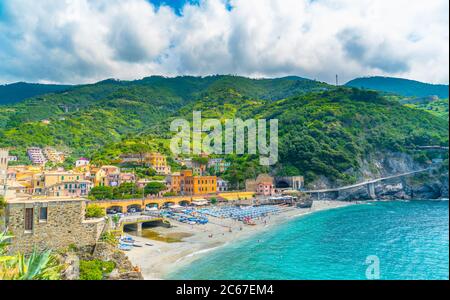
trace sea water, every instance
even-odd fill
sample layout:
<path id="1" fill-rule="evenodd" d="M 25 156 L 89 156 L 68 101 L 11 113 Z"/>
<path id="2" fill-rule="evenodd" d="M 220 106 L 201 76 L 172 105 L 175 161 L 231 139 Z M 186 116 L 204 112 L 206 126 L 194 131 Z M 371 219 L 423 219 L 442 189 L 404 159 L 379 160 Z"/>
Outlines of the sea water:
<path id="1" fill-rule="evenodd" d="M 168 279 L 333 279 L 449 279 L 449 220 L 448 201 L 394 201 L 390 202 L 372 202 L 319 212 L 296 218 L 258 234 L 246 240 L 235 242 L 211 252 L 169 275 Z"/>

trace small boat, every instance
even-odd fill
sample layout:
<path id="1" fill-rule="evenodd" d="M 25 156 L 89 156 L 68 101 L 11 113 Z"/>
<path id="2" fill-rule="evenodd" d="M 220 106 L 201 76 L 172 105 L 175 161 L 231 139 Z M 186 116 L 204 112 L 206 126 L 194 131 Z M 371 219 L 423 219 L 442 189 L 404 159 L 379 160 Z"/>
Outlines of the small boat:
<path id="1" fill-rule="evenodd" d="M 152 246 L 154 245 L 148 242 L 146 242 L 145 245 L 148 246 Z"/>
<path id="2" fill-rule="evenodd" d="M 136 247 L 143 247 L 143 245 L 135 242 L 134 244 L 133 242 L 133 246 Z"/>
<path id="3" fill-rule="evenodd" d="M 126 244 L 121 244 L 123 243 L 119 244 L 118 248 L 121 250 L 126 251 L 130 251 L 132 249 L 132 245 Z"/>

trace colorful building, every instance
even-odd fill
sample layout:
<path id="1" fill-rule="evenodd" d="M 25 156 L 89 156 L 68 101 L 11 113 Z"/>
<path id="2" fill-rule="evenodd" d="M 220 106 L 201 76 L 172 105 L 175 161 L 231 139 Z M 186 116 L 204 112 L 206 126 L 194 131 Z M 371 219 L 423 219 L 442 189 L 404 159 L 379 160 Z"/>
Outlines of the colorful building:
<path id="1" fill-rule="evenodd" d="M 166 175 L 170 174 L 171 173 L 171 169 L 169 165 L 167 164 L 167 160 L 166 156 L 156 152 L 154 153 L 150 153 L 145 155 L 145 162 L 159 174 Z"/>
<path id="2" fill-rule="evenodd" d="M 217 192 L 217 176 L 197 176 L 192 174 L 194 173 L 190 170 L 183 170 L 179 173 L 168 176 L 168 180 L 170 184 L 171 191 L 184 195 L 194 195 L 211 194 Z"/>
<path id="3" fill-rule="evenodd" d="M 246 191 L 250 192 L 254 192 L 258 195 L 268 196 L 276 194 L 275 193 L 275 179 L 267 174 L 260 174 L 255 180 L 251 179 L 246 180 L 245 185 L 246 183 Z"/>
<path id="4" fill-rule="evenodd" d="M 120 168 L 119 168 L 115 166 L 103 166 L 95 173 L 94 182 L 94 186 L 112 186 L 110 187 L 118 186 L 120 183 Z"/>
<path id="5" fill-rule="evenodd" d="M 225 180 L 221 178 L 217 178 L 217 192 L 224 192 L 228 191 L 229 187 L 228 186 L 228 181 Z"/>
<path id="6" fill-rule="evenodd" d="M 55 163 L 63 163 L 65 159 L 65 154 L 59 151 L 58 151 L 52 147 L 45 147 L 43 151 L 44 154 L 48 161 Z"/>
<path id="7" fill-rule="evenodd" d="M 27 153 L 29 158 L 33 164 L 38 165 L 44 165 L 47 161 L 46 157 L 45 157 L 43 152 L 41 148 L 37 147 L 32 147 L 27 149 Z"/>
<path id="8" fill-rule="evenodd" d="M 89 192 L 92 187 L 92 183 L 84 178 L 84 174 L 62 171 L 58 172 L 54 170 L 49 172 L 44 172 L 40 174 L 35 174 L 31 182 L 31 187 L 32 189 L 31 194 L 36 195 L 42 195 L 56 197 L 79 197 L 88 195 Z"/>

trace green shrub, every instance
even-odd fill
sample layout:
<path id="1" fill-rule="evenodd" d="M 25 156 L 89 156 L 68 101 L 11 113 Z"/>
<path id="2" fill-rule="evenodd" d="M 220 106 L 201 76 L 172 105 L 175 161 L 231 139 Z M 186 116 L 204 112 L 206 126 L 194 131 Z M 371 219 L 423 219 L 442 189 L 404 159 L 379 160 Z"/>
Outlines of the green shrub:
<path id="1" fill-rule="evenodd" d="M 115 267 L 115 263 L 111 261 L 103 261 L 97 259 L 89 261 L 81 260 L 80 263 L 80 280 L 103 280 L 104 276 L 112 272 Z"/>
<path id="2" fill-rule="evenodd" d="M 99 218 L 105 216 L 105 212 L 103 208 L 102 208 L 97 205 L 89 205 L 86 209 L 86 217 L 89 218 Z"/>

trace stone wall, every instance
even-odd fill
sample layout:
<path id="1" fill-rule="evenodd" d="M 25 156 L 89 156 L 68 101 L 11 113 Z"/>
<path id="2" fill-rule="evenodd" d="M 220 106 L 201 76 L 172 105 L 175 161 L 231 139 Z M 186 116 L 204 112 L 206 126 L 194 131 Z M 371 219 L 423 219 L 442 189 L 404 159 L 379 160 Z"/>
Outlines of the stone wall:
<path id="1" fill-rule="evenodd" d="M 47 249 L 60 249 L 68 247 L 70 245 L 76 245 L 77 247 L 90 246 L 95 244 L 99 237 L 105 224 L 105 219 L 85 220 L 84 216 L 85 212 L 85 200 L 32 201 L 28 200 L 20 202 L 15 201 L 9 202 L 6 210 L 7 222 L 7 226 L 14 236 L 11 246 L 9 248 L 11 252 L 20 251 L 27 253 L 31 251 L 35 247 L 40 250 Z M 33 208 L 33 229 L 30 231 L 25 231 L 25 208 Z M 39 220 L 39 207 L 46 207 L 48 212 L 46 221 Z"/>

